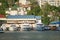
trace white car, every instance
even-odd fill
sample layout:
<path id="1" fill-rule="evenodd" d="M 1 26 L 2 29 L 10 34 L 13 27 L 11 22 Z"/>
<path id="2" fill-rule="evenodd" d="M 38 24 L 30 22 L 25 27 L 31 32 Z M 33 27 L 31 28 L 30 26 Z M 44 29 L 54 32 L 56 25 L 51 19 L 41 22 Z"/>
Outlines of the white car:
<path id="1" fill-rule="evenodd" d="M 30 31 L 31 29 L 31 28 L 29 24 L 24 24 L 22 28 L 20 28 L 24 31 Z"/>

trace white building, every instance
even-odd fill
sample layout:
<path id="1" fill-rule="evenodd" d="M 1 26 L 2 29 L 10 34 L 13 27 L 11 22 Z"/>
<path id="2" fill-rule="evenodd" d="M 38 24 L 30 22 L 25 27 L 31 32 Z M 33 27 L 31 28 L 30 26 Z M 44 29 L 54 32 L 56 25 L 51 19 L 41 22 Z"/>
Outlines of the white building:
<path id="1" fill-rule="evenodd" d="M 1 27 L 2 28 L 6 28 L 4 30 L 7 28 L 11 28 L 8 30 L 13 30 L 13 26 L 15 29 L 17 27 L 21 27 L 21 31 L 23 28 L 24 27 L 29 26 L 27 27 L 35 28 L 37 25 L 38 23 L 39 25 L 42 24 L 41 20 L 41 16 L 28 15 L 10 15 L 5 18 L 0 18 L 0 20 L 5 20 L 6 22 L 7 23 L 3 23 Z"/>
<path id="2" fill-rule="evenodd" d="M 44 5 L 46 2 L 50 4 L 50 5 L 59 6 L 60 6 L 60 0 L 37 0 L 41 8 L 41 5 Z"/>

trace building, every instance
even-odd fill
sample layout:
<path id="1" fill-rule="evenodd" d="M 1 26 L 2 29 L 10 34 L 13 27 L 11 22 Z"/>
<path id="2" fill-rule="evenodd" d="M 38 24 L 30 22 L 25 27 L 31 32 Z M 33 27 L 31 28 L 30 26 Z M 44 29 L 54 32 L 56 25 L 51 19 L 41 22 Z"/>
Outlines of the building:
<path id="1" fill-rule="evenodd" d="M 13 7 L 8 9 L 7 11 L 6 9 L 6 13 L 10 15 L 17 15 L 15 14 L 20 15 L 26 15 L 27 14 L 27 10 L 30 10 L 31 9 L 30 5 L 31 7 L 30 2 L 29 0 L 19 0 L 19 2 L 16 2 L 14 6 Z M 17 6 L 18 6 L 18 7 L 17 8 Z M 13 10 L 13 8 L 14 8 L 14 9 Z"/>
<path id="2" fill-rule="evenodd" d="M 46 3 L 46 2 L 51 5 L 59 7 L 57 6 L 60 6 L 60 0 L 38 0 L 38 2 L 40 6 L 40 7 Z"/>
<path id="3" fill-rule="evenodd" d="M 37 25 L 38 23 L 39 25 L 42 24 L 41 20 L 41 16 L 28 15 L 25 14 L 27 14 L 27 10 L 28 10 L 32 9 L 30 8 L 31 4 L 30 6 L 30 1 L 28 0 L 19 0 L 18 5 L 17 7 L 17 1 L 14 6 L 13 5 L 13 8 L 10 8 L 5 12 L 9 15 L 6 16 L 6 18 L 0 18 L 0 20 L 4 20 L 6 21 L 2 24 L 1 29 L 2 27 L 5 31 L 6 27 L 7 29 L 10 28 L 8 29 L 13 30 L 13 28 L 19 28 L 17 27 L 21 28 L 22 31 L 23 27 L 27 27 L 26 26 L 31 28 L 35 28 Z M 12 9 L 14 8 L 15 8 L 16 9 Z"/>
<path id="4" fill-rule="evenodd" d="M 22 28 L 27 26 L 33 28 L 35 28 L 37 24 L 42 24 L 41 20 L 41 16 L 28 15 L 10 15 L 5 18 L 0 18 L 0 20 L 5 20 L 6 22 L 2 24 L 1 29 L 2 27 L 5 31 L 6 28 L 11 28 L 10 30 L 13 30 L 11 27 L 17 27 L 15 28 L 20 27 L 21 27 L 21 31 L 22 29 Z"/>
<path id="5" fill-rule="evenodd" d="M 0 14 L 0 18 L 5 18 L 5 15 Z"/>

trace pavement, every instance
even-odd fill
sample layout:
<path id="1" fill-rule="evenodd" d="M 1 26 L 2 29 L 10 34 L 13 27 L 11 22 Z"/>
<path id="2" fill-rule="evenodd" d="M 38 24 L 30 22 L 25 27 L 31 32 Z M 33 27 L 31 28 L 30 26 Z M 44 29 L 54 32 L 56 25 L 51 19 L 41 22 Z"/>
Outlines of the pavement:
<path id="1" fill-rule="evenodd" d="M 60 31 L 24 31 L 20 32 L 16 31 L 15 32 L 9 31 L 11 32 L 0 33 L 0 40 L 60 40 Z"/>

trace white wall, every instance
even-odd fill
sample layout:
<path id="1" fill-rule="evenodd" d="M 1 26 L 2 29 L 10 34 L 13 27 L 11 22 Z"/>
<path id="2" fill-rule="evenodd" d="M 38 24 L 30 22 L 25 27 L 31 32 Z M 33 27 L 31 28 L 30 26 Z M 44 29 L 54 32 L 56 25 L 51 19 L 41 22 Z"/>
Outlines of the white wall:
<path id="1" fill-rule="evenodd" d="M 42 21 L 40 20 L 36 20 L 37 25 L 38 24 L 42 24 Z"/>
<path id="2" fill-rule="evenodd" d="M 19 3 L 21 3 L 25 5 L 26 4 L 26 0 L 19 0 Z"/>
<path id="3" fill-rule="evenodd" d="M 13 15 L 17 15 L 18 11 L 17 13 L 17 10 L 13 10 L 9 11 L 6 11 L 7 14 Z"/>

